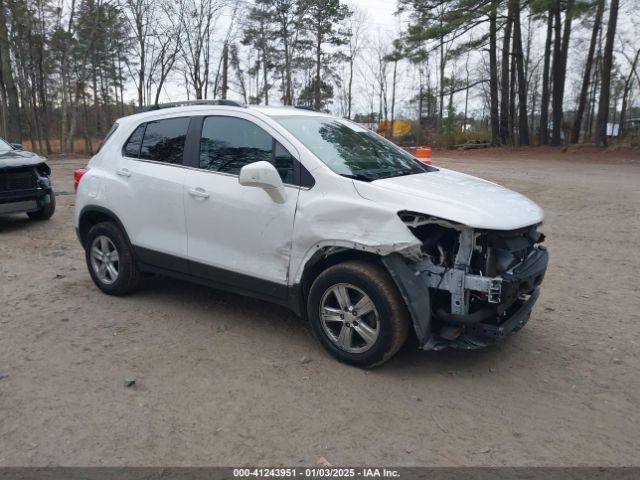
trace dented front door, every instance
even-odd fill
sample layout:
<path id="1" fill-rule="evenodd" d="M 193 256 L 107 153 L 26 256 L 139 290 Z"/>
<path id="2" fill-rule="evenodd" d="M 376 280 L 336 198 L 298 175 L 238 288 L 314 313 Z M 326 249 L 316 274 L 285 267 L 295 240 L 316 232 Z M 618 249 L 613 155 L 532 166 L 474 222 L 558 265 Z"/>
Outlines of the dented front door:
<path id="1" fill-rule="evenodd" d="M 293 224 L 298 192 L 296 187 L 286 187 L 286 202 L 277 204 L 264 189 L 243 186 L 238 183 L 238 176 L 206 171 L 190 170 L 185 181 L 185 205 L 188 235 L 188 253 L 194 275 L 218 280 L 224 283 L 237 284 L 240 288 L 252 290 L 250 278 L 243 284 L 242 275 L 286 285 L 290 255 Z"/>

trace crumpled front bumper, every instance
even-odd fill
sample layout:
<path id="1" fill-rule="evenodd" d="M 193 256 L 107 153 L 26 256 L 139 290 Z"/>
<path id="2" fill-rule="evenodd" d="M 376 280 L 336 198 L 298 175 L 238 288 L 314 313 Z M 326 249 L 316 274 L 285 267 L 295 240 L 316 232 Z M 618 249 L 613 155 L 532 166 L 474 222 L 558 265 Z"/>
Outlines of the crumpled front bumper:
<path id="1" fill-rule="evenodd" d="M 447 347 L 469 349 L 481 348 L 498 342 L 520 330 L 529 320 L 533 307 L 540 294 L 540 285 L 544 278 L 548 263 L 548 251 L 540 245 L 531 254 L 527 260 L 509 272 L 497 277 L 486 277 L 465 273 L 461 270 L 440 268 L 430 263 L 420 262 L 409 264 L 401 256 L 392 254 L 383 258 L 383 262 L 387 267 L 400 291 L 412 317 L 417 337 L 421 348 L 427 350 L 439 350 Z M 471 314 L 451 314 L 432 316 L 432 307 L 430 299 L 430 291 L 435 289 L 463 292 L 471 291 L 485 295 L 488 301 L 486 310 Z"/>
<path id="2" fill-rule="evenodd" d="M 7 189 L 4 185 L 0 185 L 0 214 L 8 214 L 34 211 L 38 210 L 50 202 L 53 194 L 50 177 L 40 174 L 34 167 L 33 172 L 36 184 L 24 189 Z M 13 171 L 9 169 L 5 169 L 0 172 L 0 182 L 6 179 L 6 175 Z"/>
<path id="3" fill-rule="evenodd" d="M 478 323 L 464 326 L 464 330 L 456 338 L 449 340 L 442 338 L 437 339 L 432 345 L 431 349 L 437 350 L 445 348 L 476 349 L 485 347 L 497 343 L 518 332 L 529 320 L 534 306 L 540 295 L 540 289 L 538 286 L 526 300 L 518 300 L 504 317 L 502 317 L 495 323 Z"/>

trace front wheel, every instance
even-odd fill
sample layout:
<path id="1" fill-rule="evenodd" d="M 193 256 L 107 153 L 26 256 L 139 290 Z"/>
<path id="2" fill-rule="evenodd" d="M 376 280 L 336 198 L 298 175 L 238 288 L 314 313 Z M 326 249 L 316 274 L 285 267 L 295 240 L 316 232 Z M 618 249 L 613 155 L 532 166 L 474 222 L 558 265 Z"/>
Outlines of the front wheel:
<path id="1" fill-rule="evenodd" d="M 307 312 L 313 331 L 325 348 L 340 361 L 362 367 L 372 367 L 383 363 L 392 357 L 403 345 L 407 337 L 409 329 L 409 315 L 403 300 L 389 275 L 381 266 L 361 261 L 350 261 L 330 267 L 319 275 L 310 288 L 307 307 Z"/>

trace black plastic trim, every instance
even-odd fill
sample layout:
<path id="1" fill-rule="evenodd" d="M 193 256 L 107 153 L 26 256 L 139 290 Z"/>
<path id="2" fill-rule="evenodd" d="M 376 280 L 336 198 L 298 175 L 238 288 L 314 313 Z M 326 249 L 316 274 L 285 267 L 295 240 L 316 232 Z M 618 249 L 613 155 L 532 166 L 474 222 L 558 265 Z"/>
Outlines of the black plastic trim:
<path id="1" fill-rule="evenodd" d="M 78 224 L 81 225 L 83 217 L 87 214 L 92 212 L 96 212 L 101 213 L 107 216 L 116 223 L 122 232 L 130 246 L 132 245 L 128 236 L 127 232 L 122 223 L 116 214 L 110 210 L 106 208 L 100 206 L 94 205 L 86 205 L 81 211 L 78 218 L 79 220 Z M 78 237 L 83 248 L 85 247 L 83 242 L 84 240 L 78 231 Z"/>
<path id="2" fill-rule="evenodd" d="M 205 116 L 192 116 L 190 123 L 188 128 L 183 157 L 183 165 L 193 168 L 199 169 L 200 143 L 203 123 Z"/>
<path id="3" fill-rule="evenodd" d="M 205 285 L 218 289 L 240 294 L 286 306 L 299 314 L 299 307 L 295 303 L 298 297 L 293 287 L 266 280 L 189 260 L 176 256 L 155 251 L 134 245 L 133 247 L 139 270 L 144 272 L 155 273 Z"/>
<path id="4" fill-rule="evenodd" d="M 144 271 L 146 266 L 158 267 L 168 271 L 186 274 L 190 273 L 188 260 L 177 256 L 158 252 L 157 251 L 133 245 L 136 260 L 140 269 Z"/>
<path id="5" fill-rule="evenodd" d="M 381 258 L 382 262 L 385 266 L 390 274 L 402 296 L 408 309 L 412 319 L 417 338 L 421 347 L 425 348 L 431 338 L 431 304 L 429 291 L 416 275 L 414 271 L 410 269 L 401 255 L 396 253 L 392 253 Z"/>

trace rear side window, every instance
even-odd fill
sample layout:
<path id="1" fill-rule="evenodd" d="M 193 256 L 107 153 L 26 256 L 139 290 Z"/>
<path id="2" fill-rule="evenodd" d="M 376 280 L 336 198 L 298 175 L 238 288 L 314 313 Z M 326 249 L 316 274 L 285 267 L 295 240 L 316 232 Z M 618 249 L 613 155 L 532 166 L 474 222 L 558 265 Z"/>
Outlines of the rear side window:
<path id="1" fill-rule="evenodd" d="M 186 117 L 179 118 L 160 120 L 147 123 L 139 155 L 140 159 L 152 160 L 174 164 L 181 164 L 183 159 L 184 145 L 190 119 Z"/>
<path id="2" fill-rule="evenodd" d="M 266 161 L 275 165 L 284 183 L 294 184 L 294 167 L 293 158 L 286 149 L 279 144 L 271 135 L 255 124 L 245 119 L 230 117 L 207 117 L 203 123 L 200 148 L 199 168 L 238 175 L 242 166 L 259 161 Z"/>
<path id="3" fill-rule="evenodd" d="M 179 118 L 166 119 L 148 122 L 139 126 L 133 133 L 125 145 L 123 151 L 124 154 L 129 157 L 168 163 L 173 164 L 182 164 L 183 158 L 184 146 L 190 119 L 189 117 L 183 117 Z"/>

